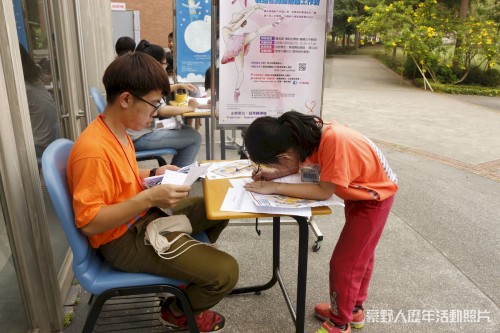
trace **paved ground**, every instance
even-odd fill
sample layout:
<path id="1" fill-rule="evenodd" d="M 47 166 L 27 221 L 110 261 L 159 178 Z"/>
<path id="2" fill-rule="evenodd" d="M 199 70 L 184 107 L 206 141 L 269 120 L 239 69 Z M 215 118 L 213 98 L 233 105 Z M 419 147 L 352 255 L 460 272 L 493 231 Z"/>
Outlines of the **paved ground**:
<path id="1" fill-rule="evenodd" d="M 378 143 L 398 175 L 400 188 L 394 206 L 378 248 L 376 266 L 366 307 L 369 318 L 363 333 L 396 332 L 500 332 L 500 241 L 500 132 L 499 98 L 466 100 L 452 96 L 435 94 L 412 87 L 372 58 L 361 56 L 341 56 L 327 60 L 322 118 L 334 119 L 357 129 Z M 294 332 L 293 325 L 278 288 L 274 288 L 259 295 L 230 296 L 215 308 L 226 316 L 228 323 L 225 332 L 248 333 Z M 248 226 L 229 226 L 222 236 L 218 245 L 238 258 L 241 270 L 240 285 L 254 284 L 269 279 L 271 227 L 262 225 L 262 235 L 257 237 L 252 224 Z M 332 216 L 316 219 L 325 237 L 319 252 L 310 252 L 308 276 L 306 332 L 312 332 L 321 323 L 312 316 L 313 303 L 327 300 L 328 260 L 343 223 L 341 210 L 336 209 Z M 287 285 L 294 285 L 296 275 L 296 226 L 288 225 L 282 228 L 282 271 Z M 79 332 L 86 309 L 83 301 L 77 308 L 75 322 L 66 332 Z M 235 151 L 228 151 L 228 158 L 236 157 Z M 200 191 L 198 184 L 194 191 Z"/>

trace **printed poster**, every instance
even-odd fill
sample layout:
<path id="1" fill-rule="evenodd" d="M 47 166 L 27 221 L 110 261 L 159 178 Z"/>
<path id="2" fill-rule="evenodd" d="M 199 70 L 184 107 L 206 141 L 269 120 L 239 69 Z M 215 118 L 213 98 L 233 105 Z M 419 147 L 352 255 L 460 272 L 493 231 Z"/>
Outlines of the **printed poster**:
<path id="1" fill-rule="evenodd" d="M 325 45 L 326 8 L 329 0 L 227 0 L 220 4 L 219 59 L 219 124 L 249 124 L 256 118 L 263 116 L 278 116 L 291 109 L 307 114 L 312 114 L 320 116 Z"/>
<path id="2" fill-rule="evenodd" d="M 180 82 L 203 83 L 207 68 L 211 66 L 211 1 L 205 0 L 176 0 L 176 27 L 175 31 L 177 80 Z"/>

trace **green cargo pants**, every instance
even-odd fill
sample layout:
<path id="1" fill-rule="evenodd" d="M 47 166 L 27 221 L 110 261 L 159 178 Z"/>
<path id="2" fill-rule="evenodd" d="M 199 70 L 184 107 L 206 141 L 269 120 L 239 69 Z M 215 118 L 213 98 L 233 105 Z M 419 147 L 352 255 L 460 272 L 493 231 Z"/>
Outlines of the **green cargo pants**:
<path id="1" fill-rule="evenodd" d="M 219 302 L 232 291 L 239 278 L 239 269 L 238 264 L 232 256 L 211 246 L 203 245 L 194 246 L 176 258 L 168 260 L 160 258 L 151 245 L 145 245 L 144 238 L 147 225 L 157 218 L 166 215 L 160 210 L 155 208 L 149 210 L 147 214 L 132 225 L 130 229 L 122 236 L 100 247 L 99 250 L 102 255 L 113 267 L 124 271 L 149 273 L 177 279 L 185 280 L 187 284 L 185 291 L 192 305 L 193 311 L 196 314 L 211 308 Z M 183 199 L 173 210 L 174 214 L 183 214 L 187 216 L 191 223 L 194 234 L 205 231 L 212 243 L 216 241 L 221 232 L 228 225 L 228 220 L 207 220 L 204 199 L 199 197 Z M 185 236 L 172 245 L 170 249 L 175 249 L 190 238 Z M 179 233 L 169 233 L 166 237 L 170 240 L 176 237 Z"/>

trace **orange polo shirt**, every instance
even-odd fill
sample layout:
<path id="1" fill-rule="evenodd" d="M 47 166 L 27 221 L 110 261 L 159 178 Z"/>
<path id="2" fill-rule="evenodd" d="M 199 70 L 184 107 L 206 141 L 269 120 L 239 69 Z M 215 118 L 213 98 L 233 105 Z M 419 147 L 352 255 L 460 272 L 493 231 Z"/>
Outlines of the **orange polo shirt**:
<path id="1" fill-rule="evenodd" d="M 82 228 L 95 218 L 101 207 L 118 203 L 126 200 L 134 196 L 143 190 L 140 183 L 138 166 L 135 157 L 135 150 L 130 137 L 128 147 L 122 147 L 101 118 L 98 117 L 82 132 L 71 151 L 67 166 L 67 174 L 69 189 L 73 196 L 73 206 L 75 217 L 75 222 L 78 228 Z M 122 225 L 114 229 L 88 237 L 92 247 L 96 248 L 122 236 L 135 221 L 146 213 L 143 212 L 129 221 L 123 221 Z"/>
<path id="2" fill-rule="evenodd" d="M 396 176 L 390 167 L 382 153 L 373 142 L 358 132 L 348 127 L 334 122 L 325 124 L 318 150 L 307 159 L 306 163 L 320 164 L 320 180 L 337 184 L 335 194 L 339 197 L 346 200 L 383 200 L 395 194 L 398 189 Z"/>

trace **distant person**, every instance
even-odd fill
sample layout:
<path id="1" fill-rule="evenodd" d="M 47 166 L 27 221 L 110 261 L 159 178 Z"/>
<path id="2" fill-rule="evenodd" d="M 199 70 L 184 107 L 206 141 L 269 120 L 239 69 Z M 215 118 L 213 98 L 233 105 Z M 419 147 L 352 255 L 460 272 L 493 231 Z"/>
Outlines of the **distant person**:
<path id="1" fill-rule="evenodd" d="M 135 51 L 136 45 L 135 41 L 131 37 L 125 36 L 118 38 L 115 45 L 115 49 L 117 56 L 124 55 L 122 54 L 131 53 Z"/>
<path id="2" fill-rule="evenodd" d="M 166 56 L 166 71 L 169 77 L 169 80 L 171 84 L 173 84 L 175 83 L 175 79 L 174 66 L 173 57 L 171 53 L 167 51 Z"/>
<path id="3" fill-rule="evenodd" d="M 168 36 L 167 45 L 170 53 L 173 55 L 175 51 L 174 39 L 174 35 L 173 32 L 170 32 Z"/>
<path id="4" fill-rule="evenodd" d="M 41 157 L 44 151 L 49 144 L 60 137 L 58 120 L 57 115 L 57 109 L 53 97 L 45 87 L 44 83 L 40 80 L 41 70 L 32 59 L 29 54 L 23 46 L 19 44 L 23 69 L 30 119 L 35 146 L 36 156 Z"/>
<path id="5" fill-rule="evenodd" d="M 187 166 L 195 161 L 201 144 L 201 135 L 190 126 L 179 124 L 177 129 L 172 129 L 158 128 L 153 122 L 149 128 L 138 130 L 130 130 L 128 132 L 132 139 L 136 150 L 145 150 L 167 148 L 165 147 L 177 149 L 177 153 L 173 158 L 171 164 L 181 167 Z M 194 111 L 199 104 L 193 98 L 184 106 L 174 106 L 165 104 L 162 100 L 162 105 L 158 111 L 159 118 L 169 118 L 175 122 L 175 117 L 184 113 Z M 137 46 L 136 51 L 148 54 L 161 64 L 164 69 L 167 63 L 165 50 L 159 45 L 149 43 L 147 40 L 141 40 Z M 172 90 L 184 89 L 189 90 L 197 89 L 192 84 L 171 84 L 167 82 Z"/>

